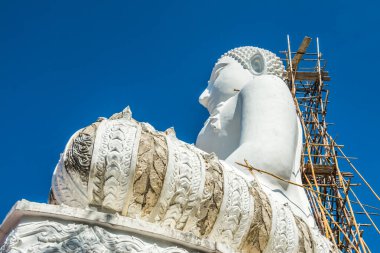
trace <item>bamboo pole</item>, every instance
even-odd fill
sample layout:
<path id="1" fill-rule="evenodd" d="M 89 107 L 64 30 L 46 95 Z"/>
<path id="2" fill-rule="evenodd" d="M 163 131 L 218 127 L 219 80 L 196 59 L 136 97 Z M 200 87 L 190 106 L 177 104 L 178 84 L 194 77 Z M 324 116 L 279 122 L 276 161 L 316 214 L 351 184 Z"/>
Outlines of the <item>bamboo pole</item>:
<path id="1" fill-rule="evenodd" d="M 360 205 L 362 209 L 366 215 L 367 217 L 370 221 L 378 233 L 379 234 L 380 234 L 380 230 L 379 229 L 376 225 L 374 221 L 372 219 L 369 214 L 361 203 L 357 196 L 351 188 L 350 190 L 357 202 L 359 202 Z"/>
<path id="2" fill-rule="evenodd" d="M 262 174 L 270 175 L 271 176 L 281 181 L 297 186 L 309 191 L 310 191 L 323 196 L 344 200 L 345 199 L 332 195 L 323 193 L 319 191 L 317 191 L 311 188 L 305 187 L 305 185 L 296 183 L 297 182 L 290 181 L 283 178 L 279 176 L 264 170 L 256 168 L 249 164 L 247 160 L 243 160 L 245 161 L 245 164 L 244 164 L 237 162 L 235 163 L 237 164 L 248 169 L 250 170 L 248 171 L 256 171 Z M 310 184 L 311 186 L 311 187 L 316 184 Z"/>
<path id="3" fill-rule="evenodd" d="M 351 205 L 351 202 L 348 196 L 347 197 L 347 202 L 349 209 L 350 214 L 351 212 L 351 217 L 353 221 L 356 231 L 359 231 L 359 229 L 358 225 L 356 221 L 355 214 Z M 337 156 L 334 156 L 334 161 L 336 165 L 338 178 L 340 183 L 343 187 L 343 190 L 346 191 L 346 189 L 344 185 L 344 181 L 340 171 L 339 168 L 338 163 Z M 366 252 L 366 250 L 364 246 L 364 242 L 359 232 L 358 237 L 358 242 L 361 246 L 364 252 Z M 332 153 L 335 154 L 335 151 L 333 146 L 332 149 Z M 319 123 L 318 126 L 318 127 L 322 128 Z M 332 139 L 330 135 L 330 139 Z"/>
<path id="4" fill-rule="evenodd" d="M 295 87 L 294 76 L 292 66 L 291 54 L 290 45 L 290 39 L 288 34 L 287 38 L 288 42 L 288 63 L 290 68 L 291 80 L 291 85 L 293 97 L 296 106 L 297 112 L 301 122 L 304 132 L 305 133 L 307 133 L 305 124 L 303 120 L 298 101 L 295 96 Z M 330 238 L 330 235 L 328 231 L 329 227 L 326 217 L 323 210 L 320 208 L 322 215 L 321 215 L 324 226 L 325 233 L 327 238 Z M 312 163 L 311 164 L 311 169 L 314 181 L 316 183 L 315 187 L 317 192 L 320 192 L 319 189 L 316 178 L 314 170 Z M 306 139 L 306 145 L 305 145 L 308 152 L 309 159 L 310 161 L 312 160 L 310 154 L 311 154 L 310 149 L 307 138 Z M 318 205 L 322 205 L 321 199 L 319 195 L 317 195 L 317 201 Z M 333 238 L 335 244 L 335 239 L 334 239 L 332 234 L 331 233 L 331 238 Z"/>
<path id="5" fill-rule="evenodd" d="M 349 196 L 347 194 L 347 204 L 349 208 L 349 210 L 352 215 L 353 222 L 356 230 L 359 231 L 359 229 L 355 216 L 350 200 Z M 338 162 L 336 156 L 334 159 L 337 167 L 337 173 L 339 181 L 342 185 L 345 192 L 346 190 L 346 189 L 343 183 L 343 178 L 341 174 L 338 166 Z M 358 239 L 359 243 L 362 247 L 363 248 L 363 252 L 365 253 L 367 252 L 365 248 L 363 240 L 360 234 L 359 233 Z M 334 153 L 334 148 L 332 148 L 332 149 Z"/>
<path id="6" fill-rule="evenodd" d="M 326 210 L 326 212 L 330 218 L 331 220 L 334 224 L 342 233 L 346 239 L 353 247 L 357 252 L 360 252 L 358 248 L 354 245 L 353 245 L 351 241 L 347 235 L 340 226 L 335 220 L 332 215 L 328 212 L 328 210 L 324 209 L 326 208 L 322 206 L 323 209 Z"/>
<path id="7" fill-rule="evenodd" d="M 304 182 L 303 186 L 307 193 L 311 204 L 316 221 L 320 224 L 320 229 L 325 232 L 327 237 L 332 241 L 336 238 L 341 247 L 346 239 L 351 243 L 357 244 L 359 252 L 371 252 L 365 243 L 358 223 L 352 205 L 357 204 L 362 207 L 380 210 L 380 208 L 364 204 L 357 198 L 356 201 L 350 199 L 349 194 L 355 184 L 348 184 L 344 177 L 349 177 L 353 176 L 351 173 L 347 175 L 340 171 L 339 165 L 337 161 L 341 158 L 347 160 L 351 166 L 379 201 L 379 196 L 364 178 L 351 163 L 350 159 L 357 159 L 347 157 L 342 151 L 343 145 L 337 145 L 328 133 L 326 128 L 331 124 L 326 122 L 327 109 L 329 95 L 328 84 L 324 84 L 324 81 L 329 81 L 328 73 L 325 69 L 326 61 L 322 69 L 321 64 L 323 60 L 322 55 L 319 49 L 319 38 L 317 38 L 317 51 L 314 55 L 316 59 L 302 59 L 314 62 L 316 66 L 309 71 L 316 71 L 312 74 L 307 74 L 309 80 L 300 80 L 303 78 L 297 78 L 300 69 L 304 69 L 303 63 L 299 60 L 296 69 L 292 63 L 292 57 L 293 53 L 290 49 L 290 39 L 287 35 L 288 45 L 288 51 L 286 51 L 288 67 L 287 71 L 289 87 L 293 96 L 296 107 L 297 113 L 300 119 L 305 138 L 303 149 L 301 156 L 301 169 L 308 163 L 310 174 L 305 174 L 306 170 L 302 170 Z M 322 167 L 316 170 L 318 165 L 325 166 L 331 166 L 331 172 L 326 174 L 320 174 L 319 171 Z M 331 220 L 327 221 L 327 215 L 334 217 L 336 228 Z M 298 54 L 298 58 L 302 58 L 305 52 Z M 366 209 L 363 214 L 370 216 Z M 348 239 L 343 235 L 343 231 L 349 237 Z M 341 156 L 334 150 L 340 150 Z M 330 230 L 334 228 L 334 233 Z M 331 237 L 327 236 L 330 232 Z"/>
<path id="8" fill-rule="evenodd" d="M 370 190 L 375 197 L 380 201 L 380 197 L 379 196 L 375 191 L 370 185 L 367 181 L 351 162 L 340 147 L 337 147 L 338 149 L 349 164 L 351 167 L 358 175 L 363 181 Z M 336 142 L 332 140 L 334 143 Z M 330 137 L 331 139 L 331 136 Z"/>

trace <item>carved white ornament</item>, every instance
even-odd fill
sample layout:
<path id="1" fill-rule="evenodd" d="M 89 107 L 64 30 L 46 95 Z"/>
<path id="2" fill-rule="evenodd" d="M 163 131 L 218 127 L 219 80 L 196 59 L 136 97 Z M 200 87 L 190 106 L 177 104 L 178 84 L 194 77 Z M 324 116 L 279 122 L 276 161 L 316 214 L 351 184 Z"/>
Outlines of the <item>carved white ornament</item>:
<path id="1" fill-rule="evenodd" d="M 205 178 L 205 169 L 200 156 L 189 147 L 189 145 L 177 139 L 171 134 L 167 136 L 167 140 L 169 156 L 168 164 L 163 188 L 160 197 L 156 206 L 152 212 L 150 220 L 156 222 L 160 222 L 162 225 L 181 230 L 184 228 L 191 213 L 198 208 L 202 196 Z"/>
<path id="2" fill-rule="evenodd" d="M 52 190 L 56 199 L 59 203 L 63 203 L 70 206 L 75 207 L 85 208 L 87 206 L 88 202 L 86 194 L 73 180 L 66 170 L 64 166 L 63 158 L 61 154 L 61 157 L 57 165 L 53 174 L 52 181 Z"/>
<path id="3" fill-rule="evenodd" d="M 254 211 L 254 200 L 250 193 L 249 187 L 244 178 L 239 175 L 227 164 L 223 162 L 224 178 L 224 195 L 221 208 L 213 229 L 209 236 L 214 240 L 222 242 L 235 248 L 239 248 L 250 227 Z"/>
<path id="4" fill-rule="evenodd" d="M 315 227 L 310 229 L 311 234 L 313 243 L 314 253 L 321 253 L 330 252 L 334 249 L 335 250 L 332 244 L 326 237 L 322 236 L 322 235 L 319 230 Z"/>
<path id="5" fill-rule="evenodd" d="M 140 130 L 140 126 L 129 120 L 123 118 L 114 120 L 106 120 L 102 121 L 97 130 L 96 140 L 95 138 L 93 157 L 91 163 L 90 175 L 88 185 L 88 196 L 90 204 L 101 206 L 105 208 L 119 212 L 124 212 L 124 208 L 127 208 L 132 192 L 134 171 L 136 164 L 136 160 Z"/>
<path id="6" fill-rule="evenodd" d="M 293 214 L 287 204 L 280 204 L 274 199 L 269 196 L 271 204 L 272 210 L 272 227 L 269 241 L 264 253 L 298 253 L 298 231 Z"/>
<path id="7" fill-rule="evenodd" d="M 98 226 L 93 226 L 81 224 L 65 224 L 49 221 L 44 221 L 40 222 L 32 222 L 19 225 L 8 237 L 4 244 L 0 249 L 1 253 L 37 253 L 46 252 L 69 253 L 85 252 L 98 253 L 130 252 L 163 253 L 188 253 L 189 251 L 177 247 L 160 245 L 155 243 L 150 243 L 135 236 L 123 234 L 116 234 Z"/>

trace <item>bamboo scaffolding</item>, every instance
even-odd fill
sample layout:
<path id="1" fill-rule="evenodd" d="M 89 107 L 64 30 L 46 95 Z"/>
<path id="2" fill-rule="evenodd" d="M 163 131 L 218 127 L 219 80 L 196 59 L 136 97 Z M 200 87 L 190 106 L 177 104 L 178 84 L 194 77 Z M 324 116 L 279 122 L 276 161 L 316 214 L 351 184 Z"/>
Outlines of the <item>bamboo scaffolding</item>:
<path id="1" fill-rule="evenodd" d="M 286 74 L 289 88 L 293 96 L 298 116 L 304 133 L 303 150 L 301 154 L 301 170 L 303 178 L 303 187 L 308 195 L 314 216 L 321 231 L 343 252 L 371 252 L 364 240 L 362 227 L 369 225 L 373 226 L 379 234 L 380 231 L 370 215 L 380 215 L 380 214 L 367 212 L 365 207 L 380 210 L 380 208 L 364 204 L 359 199 L 352 189 L 353 186 L 360 186 L 360 183 L 350 183 L 355 174 L 349 172 L 342 172 L 338 161 L 342 159 L 346 160 L 352 169 L 370 190 L 378 201 L 380 197 L 351 162 L 356 157 L 348 157 L 342 152 L 343 145 L 338 145 L 328 133 L 328 127 L 334 123 L 327 123 L 326 119 L 329 93 L 327 81 L 332 80 L 326 70 L 326 62 L 322 57 L 318 37 L 316 41 L 316 52 L 306 52 L 311 43 L 311 37 L 305 37 L 296 52 L 291 52 L 290 37 L 287 35 L 287 50 L 281 51 L 285 56 L 287 67 Z M 356 214 L 364 214 L 371 224 L 358 222 Z M 351 204 L 360 206 L 361 212 L 356 211 Z M 354 196 L 356 201 L 351 200 L 350 195 Z"/>

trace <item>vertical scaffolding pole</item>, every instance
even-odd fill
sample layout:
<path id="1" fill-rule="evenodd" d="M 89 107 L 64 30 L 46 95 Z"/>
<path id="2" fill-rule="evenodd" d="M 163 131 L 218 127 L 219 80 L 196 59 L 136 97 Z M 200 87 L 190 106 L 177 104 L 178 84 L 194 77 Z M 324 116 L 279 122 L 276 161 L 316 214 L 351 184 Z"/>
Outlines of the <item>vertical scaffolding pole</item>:
<path id="1" fill-rule="evenodd" d="M 282 52 L 286 57 L 287 67 L 286 71 L 288 86 L 293 96 L 297 111 L 304 133 L 304 144 L 301 165 L 300 169 L 302 173 L 304 185 L 313 190 L 307 192 L 315 219 L 322 233 L 338 248 L 344 252 L 361 252 L 366 253 L 370 251 L 362 236 L 362 231 L 356 217 L 352 202 L 349 196 L 350 192 L 352 173 L 342 173 L 338 164 L 338 153 L 335 148 L 340 150 L 341 146 L 336 144 L 327 131 L 326 113 L 329 91 L 323 82 L 331 80 L 325 70 L 325 66 L 321 69 L 322 55 L 320 48 L 319 38 L 316 39 L 316 53 L 308 53 L 307 50 L 312 38 L 305 37 L 296 53 L 292 53 L 290 43 L 290 36 L 287 34 L 287 50 Z M 363 209 L 361 202 L 357 201 Z M 365 209 L 364 214 L 369 215 Z M 349 159 L 343 154 L 344 158 Z"/>

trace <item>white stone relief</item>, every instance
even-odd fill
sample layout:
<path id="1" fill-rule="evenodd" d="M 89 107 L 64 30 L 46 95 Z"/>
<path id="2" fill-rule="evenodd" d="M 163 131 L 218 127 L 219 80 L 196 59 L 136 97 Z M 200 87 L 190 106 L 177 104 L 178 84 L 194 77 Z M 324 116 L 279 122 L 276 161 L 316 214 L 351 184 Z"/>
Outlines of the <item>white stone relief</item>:
<path id="1" fill-rule="evenodd" d="M 176 139 L 174 135 L 168 135 L 167 139 L 169 155 L 168 165 L 163 188 L 157 204 L 151 214 L 151 221 L 159 222 L 166 226 L 182 230 L 186 224 L 190 214 L 199 204 L 203 190 L 204 180 L 205 175 L 204 168 L 199 155 L 192 150 L 184 143 Z"/>
<path id="2" fill-rule="evenodd" d="M 332 244 L 326 237 L 322 236 L 319 230 L 315 227 L 314 227 L 310 229 L 311 234 L 313 243 L 314 253 L 318 253 L 333 252 L 333 248 L 334 248 Z"/>
<path id="3" fill-rule="evenodd" d="M 269 241 L 264 253 L 294 253 L 298 252 L 298 231 L 293 214 L 287 204 L 280 204 L 274 199 L 269 196 L 272 208 L 272 227 Z"/>
<path id="4" fill-rule="evenodd" d="M 225 190 L 222 205 L 212 232 L 210 234 L 210 238 L 222 242 L 235 248 L 238 248 L 242 242 L 248 231 L 253 218 L 254 202 L 252 197 L 249 191 L 249 187 L 245 179 L 232 170 L 229 165 L 223 162 L 224 172 L 224 188 Z"/>
<path id="5" fill-rule="evenodd" d="M 56 199 L 58 203 L 62 203 L 70 206 L 83 208 L 87 206 L 87 202 L 88 204 L 86 193 L 81 190 L 74 182 L 70 176 L 65 169 L 62 154 L 53 174 L 52 181 L 52 190 Z"/>
<path id="6" fill-rule="evenodd" d="M 251 188 L 260 187 L 260 183 L 251 176 L 246 175 L 230 165 L 215 158 L 214 166 L 219 163 L 223 176 L 223 185 L 221 194 L 222 198 L 219 211 L 215 213 L 215 220 L 208 217 L 210 233 L 200 235 L 198 226 L 201 221 L 197 218 L 202 198 L 210 198 L 204 195 L 205 183 L 206 178 L 204 152 L 177 139 L 174 134 L 168 131 L 166 137 L 168 158 L 161 191 L 158 200 L 149 214 L 149 221 L 167 227 L 187 232 L 192 230 L 198 236 L 211 239 L 229 246 L 237 250 L 243 247 L 246 249 L 250 247 L 243 244 L 252 226 L 264 219 L 259 217 L 254 218 L 255 212 L 254 197 L 263 198 L 265 194 L 254 196 L 257 192 Z M 138 144 L 140 140 L 140 127 L 138 122 L 122 119 L 104 120 L 100 124 L 97 131 L 88 188 L 89 196 L 92 191 L 92 204 L 115 211 L 124 215 L 123 208 L 127 207 L 128 199 L 133 193 L 133 186 L 134 168 L 136 164 Z M 264 252 L 298 252 L 298 230 L 291 209 L 274 195 L 268 195 L 272 208 L 272 225 L 270 235 L 263 235 L 269 237 L 268 239 L 254 239 L 251 243 L 266 246 Z M 57 195 L 59 199 L 62 194 L 66 194 L 68 200 L 71 194 L 82 197 L 79 203 L 86 203 L 85 195 L 67 192 L 65 186 L 57 189 L 61 195 Z M 322 244 L 326 241 L 314 235 L 316 248 L 329 249 L 330 245 Z M 209 177 L 209 184 L 215 184 L 218 177 Z M 60 170 L 70 180 L 70 175 L 64 170 Z M 69 183 L 67 187 L 76 189 L 74 183 Z M 134 213 L 134 218 L 142 217 L 140 213 Z M 267 245 L 262 243 L 269 239 Z M 56 168 L 62 167 L 62 162 Z M 142 213 L 142 209 L 135 210 Z M 151 131 L 155 131 L 152 127 Z"/>
<path id="7" fill-rule="evenodd" d="M 127 207 L 127 202 L 132 192 L 132 188 L 137 149 L 138 145 L 139 126 L 124 118 L 113 120 L 104 120 L 99 126 L 97 132 L 97 136 L 95 140 L 93 159 L 91 163 L 91 167 L 88 188 L 89 203 L 120 212 Z"/>
<path id="8" fill-rule="evenodd" d="M 30 253 L 53 252 L 61 253 L 92 252 L 92 253 L 131 252 L 185 253 L 189 252 L 188 250 L 174 246 L 159 245 L 161 243 L 149 243 L 145 240 L 139 239 L 138 237 L 124 234 L 122 235 L 110 232 L 105 229 L 98 226 L 93 226 L 81 224 L 69 224 L 65 225 L 57 222 L 49 221 L 44 221 L 40 222 L 32 222 L 19 225 L 8 237 L 5 243 L 0 249 L 0 253 Z"/>

